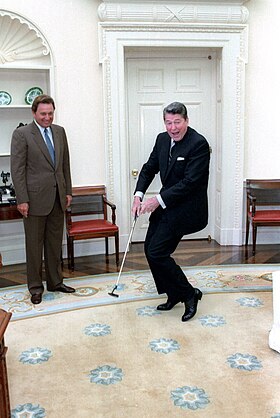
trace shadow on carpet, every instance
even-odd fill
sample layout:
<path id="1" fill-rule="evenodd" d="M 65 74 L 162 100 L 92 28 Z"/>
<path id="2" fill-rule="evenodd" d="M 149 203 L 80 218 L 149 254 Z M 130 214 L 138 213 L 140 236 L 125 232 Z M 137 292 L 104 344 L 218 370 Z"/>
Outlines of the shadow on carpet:
<path id="1" fill-rule="evenodd" d="M 74 279 L 64 279 L 64 282 L 76 288 L 76 292 L 72 294 L 45 291 L 41 305 L 33 305 L 30 300 L 30 295 L 26 285 L 4 288 L 0 289 L 0 305 L 2 309 L 12 313 L 12 320 L 22 319 L 37 316 L 96 306 L 120 303 L 139 300 L 162 298 L 162 294 L 158 296 L 152 276 L 149 270 L 123 272 L 116 292 L 120 297 L 116 298 L 108 295 L 113 289 L 119 273 L 83 277 Z M 225 292 L 272 291 L 272 272 L 279 269 L 279 265 L 273 265 L 229 265 L 186 267 L 182 268 L 192 285 L 201 289 L 204 294 Z"/>

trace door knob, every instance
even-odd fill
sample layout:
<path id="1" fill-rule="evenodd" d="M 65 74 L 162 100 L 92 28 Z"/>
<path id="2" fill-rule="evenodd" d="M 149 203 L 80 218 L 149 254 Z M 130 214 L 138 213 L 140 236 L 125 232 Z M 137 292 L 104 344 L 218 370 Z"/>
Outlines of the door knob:
<path id="1" fill-rule="evenodd" d="M 138 175 L 138 170 L 137 169 L 133 169 L 132 172 L 132 176 L 137 177 Z"/>

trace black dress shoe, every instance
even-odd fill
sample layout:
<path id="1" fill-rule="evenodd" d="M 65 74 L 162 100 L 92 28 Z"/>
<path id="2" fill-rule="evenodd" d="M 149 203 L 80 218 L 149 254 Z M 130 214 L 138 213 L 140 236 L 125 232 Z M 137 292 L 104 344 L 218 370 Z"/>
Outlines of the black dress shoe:
<path id="1" fill-rule="evenodd" d="M 31 302 L 34 304 L 40 304 L 42 300 L 42 295 L 41 293 L 38 293 L 31 295 Z"/>
<path id="2" fill-rule="evenodd" d="M 203 294 L 202 293 L 199 289 L 195 288 L 195 294 L 193 298 L 189 301 L 184 302 L 185 306 L 185 311 L 182 317 L 182 321 L 185 322 L 191 319 L 196 314 L 197 310 L 198 301 L 201 300 Z"/>
<path id="3" fill-rule="evenodd" d="M 48 289 L 48 291 L 57 292 L 55 291 L 66 293 L 74 293 L 75 291 L 75 289 L 69 286 L 64 285 L 66 284 L 62 284 L 53 289 Z"/>
<path id="4" fill-rule="evenodd" d="M 176 300 L 178 301 L 173 301 L 168 298 L 167 302 L 159 305 L 157 306 L 157 310 L 163 311 L 167 311 L 172 309 L 175 305 L 179 303 L 180 301 Z"/>

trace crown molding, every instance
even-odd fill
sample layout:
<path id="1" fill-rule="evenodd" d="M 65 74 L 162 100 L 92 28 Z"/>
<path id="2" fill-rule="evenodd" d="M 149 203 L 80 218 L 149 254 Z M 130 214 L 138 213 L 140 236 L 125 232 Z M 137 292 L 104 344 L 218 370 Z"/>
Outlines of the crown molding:
<path id="1" fill-rule="evenodd" d="M 124 23 L 133 22 L 137 24 L 142 23 L 159 23 L 159 22 L 184 24 L 191 23 L 232 24 L 244 24 L 248 21 L 249 13 L 247 8 L 243 4 L 247 1 L 235 0 L 227 0 L 219 1 L 215 0 L 201 1 L 192 0 L 191 2 L 184 0 L 177 0 L 173 2 L 161 0 L 131 0 L 133 1 L 124 0 L 121 2 L 114 0 L 103 0 L 98 9 L 99 19 L 103 22 L 120 22 Z"/>

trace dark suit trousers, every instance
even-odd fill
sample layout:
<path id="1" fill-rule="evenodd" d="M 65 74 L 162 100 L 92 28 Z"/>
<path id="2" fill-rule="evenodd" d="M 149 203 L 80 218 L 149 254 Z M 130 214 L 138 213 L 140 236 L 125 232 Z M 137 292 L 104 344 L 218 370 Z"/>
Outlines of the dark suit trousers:
<path id="1" fill-rule="evenodd" d="M 158 215 L 153 217 L 150 222 L 145 241 L 145 253 L 159 294 L 166 293 L 168 297 L 173 300 L 186 301 L 192 299 L 194 295 L 194 288 L 188 281 L 185 275 L 180 267 L 171 256 L 180 242 L 182 235 L 176 235 L 175 233 L 170 227 L 163 211 L 159 210 Z"/>
<path id="2" fill-rule="evenodd" d="M 61 253 L 63 233 L 64 223 L 64 213 L 61 207 L 58 195 L 57 196 L 52 211 L 46 216 L 33 216 L 31 215 L 24 219 L 26 251 L 27 275 L 27 282 L 30 293 L 33 294 L 38 292 L 42 293 L 44 289 L 42 281 L 42 258 L 44 250 L 44 262 L 46 278 L 47 288 L 52 289 L 61 284 L 63 280 L 61 269 L 61 261 L 60 257 Z"/>

